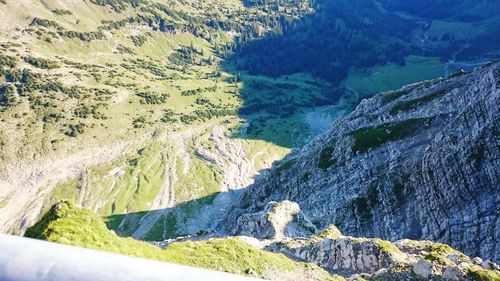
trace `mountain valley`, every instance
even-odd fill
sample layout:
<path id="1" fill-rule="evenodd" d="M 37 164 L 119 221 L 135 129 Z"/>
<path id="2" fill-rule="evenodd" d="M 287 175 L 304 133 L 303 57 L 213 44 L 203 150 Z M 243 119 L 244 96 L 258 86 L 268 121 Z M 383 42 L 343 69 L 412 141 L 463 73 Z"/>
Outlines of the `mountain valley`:
<path id="1" fill-rule="evenodd" d="M 451 1 L 335 0 L 204 0 L 0 0 L 0 232 L 79 246 L 275 280 L 432 280 L 500 280 L 498 242 L 500 238 L 498 109 L 500 89 L 500 5 L 498 1 Z"/>

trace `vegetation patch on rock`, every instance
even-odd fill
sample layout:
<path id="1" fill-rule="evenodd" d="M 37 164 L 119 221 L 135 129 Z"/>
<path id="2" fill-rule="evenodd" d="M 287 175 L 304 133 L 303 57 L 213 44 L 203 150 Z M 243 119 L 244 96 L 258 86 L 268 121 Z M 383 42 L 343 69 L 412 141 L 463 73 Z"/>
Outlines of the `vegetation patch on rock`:
<path id="1" fill-rule="evenodd" d="M 419 118 L 415 119 L 412 119 L 379 125 L 374 127 L 370 127 L 358 129 L 349 134 L 354 138 L 355 142 L 352 149 L 353 153 L 364 153 L 371 149 L 376 148 L 388 142 L 395 141 L 408 137 L 413 134 L 425 124 L 426 118 Z"/>
<path id="2" fill-rule="evenodd" d="M 326 170 L 332 166 L 336 163 L 336 161 L 332 156 L 333 151 L 334 153 L 335 147 L 332 145 L 326 147 L 321 150 L 318 163 L 318 167 L 323 170 Z"/>
<path id="3" fill-rule="evenodd" d="M 389 110 L 389 114 L 393 115 L 401 111 L 406 111 L 417 108 L 427 103 L 444 95 L 449 92 L 449 90 L 443 89 L 441 89 L 430 94 L 417 98 L 405 101 L 403 101 L 395 105 Z"/>

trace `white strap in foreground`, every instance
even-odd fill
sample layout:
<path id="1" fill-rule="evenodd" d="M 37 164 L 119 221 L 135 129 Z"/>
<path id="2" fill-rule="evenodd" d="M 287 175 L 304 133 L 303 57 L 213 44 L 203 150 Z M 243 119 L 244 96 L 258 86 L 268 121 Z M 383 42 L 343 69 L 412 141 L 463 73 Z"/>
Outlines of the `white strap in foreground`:
<path id="1" fill-rule="evenodd" d="M 15 236 L 5 235 L 0 235 L 0 281 L 7 281 L 123 281 L 154 281 L 158 280 L 171 281 L 249 281 L 256 279 L 214 271 L 173 264 L 109 253 L 100 251 L 81 248 Z"/>

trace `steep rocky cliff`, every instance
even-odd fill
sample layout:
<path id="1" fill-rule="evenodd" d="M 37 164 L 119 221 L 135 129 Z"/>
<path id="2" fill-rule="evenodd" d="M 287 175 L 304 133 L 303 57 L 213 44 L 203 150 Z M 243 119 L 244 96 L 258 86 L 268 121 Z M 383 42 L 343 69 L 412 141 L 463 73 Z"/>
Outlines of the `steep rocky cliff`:
<path id="1" fill-rule="evenodd" d="M 440 79 L 407 86 L 397 91 L 383 93 L 362 102 L 350 115 L 335 122 L 329 130 L 298 151 L 293 152 L 250 187 L 221 225 L 221 229 L 235 235 L 247 235 L 268 238 L 277 234 L 257 229 L 264 224 L 249 218 L 268 211 L 270 202 L 288 200 L 298 203 L 305 217 L 314 224 L 311 233 L 334 224 L 346 235 L 376 237 L 393 241 L 404 238 L 432 240 L 447 243 L 469 255 L 500 261 L 500 184 L 499 137 L 500 63 L 496 62 L 468 74 L 458 73 L 447 79 Z M 298 231 L 296 236 L 302 236 L 304 231 Z M 290 226 L 297 220 L 292 218 Z"/>

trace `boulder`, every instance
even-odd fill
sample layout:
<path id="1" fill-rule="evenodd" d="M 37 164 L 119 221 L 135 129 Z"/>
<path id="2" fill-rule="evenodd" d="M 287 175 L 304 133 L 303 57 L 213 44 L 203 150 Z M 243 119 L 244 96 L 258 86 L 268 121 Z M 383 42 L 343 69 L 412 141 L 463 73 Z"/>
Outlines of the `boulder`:
<path id="1" fill-rule="evenodd" d="M 461 271 L 459 267 L 450 265 L 451 266 L 447 266 L 442 276 L 442 278 L 448 280 L 452 280 L 457 281 L 464 280 L 465 276 L 465 274 Z"/>
<path id="2" fill-rule="evenodd" d="M 432 276 L 433 270 L 433 266 L 432 262 L 423 259 L 414 264 L 413 267 L 413 272 L 419 276 L 423 278 L 428 279 L 431 274 Z"/>

